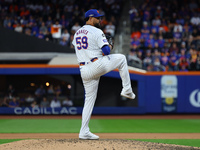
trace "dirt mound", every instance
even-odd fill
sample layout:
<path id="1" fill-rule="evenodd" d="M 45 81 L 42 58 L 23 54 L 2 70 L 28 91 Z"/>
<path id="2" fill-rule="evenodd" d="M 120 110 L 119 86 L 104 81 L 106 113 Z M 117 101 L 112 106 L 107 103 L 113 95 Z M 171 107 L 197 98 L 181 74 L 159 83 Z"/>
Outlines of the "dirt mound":
<path id="1" fill-rule="evenodd" d="M 66 149 L 73 150 L 134 150 L 156 150 L 160 149 L 167 150 L 200 150 L 200 148 L 185 146 L 166 144 L 146 142 L 129 140 L 113 139 L 88 140 L 70 139 L 35 139 L 33 140 L 24 140 L 0 145 L 0 149 L 5 150 L 12 150 L 10 149 L 19 150 L 48 150 L 62 150 Z"/>

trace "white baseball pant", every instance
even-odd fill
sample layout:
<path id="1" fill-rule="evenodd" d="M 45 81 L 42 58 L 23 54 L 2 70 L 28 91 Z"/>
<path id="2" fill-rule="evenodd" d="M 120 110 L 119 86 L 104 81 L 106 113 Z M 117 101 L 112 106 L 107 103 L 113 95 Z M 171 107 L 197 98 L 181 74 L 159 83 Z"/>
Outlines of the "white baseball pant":
<path id="1" fill-rule="evenodd" d="M 128 70 L 127 61 L 125 55 L 121 54 L 109 54 L 111 55 L 107 55 L 100 58 L 94 62 L 90 62 L 84 66 L 80 66 L 80 70 L 83 83 L 85 91 L 85 99 L 84 106 L 82 114 L 82 123 L 80 131 L 80 135 L 81 133 L 83 135 L 88 133 L 89 131 L 89 123 L 93 109 L 96 100 L 98 88 L 99 81 L 101 76 L 113 70 L 118 68 L 122 82 L 123 90 L 128 91 L 132 91 L 129 73 Z"/>

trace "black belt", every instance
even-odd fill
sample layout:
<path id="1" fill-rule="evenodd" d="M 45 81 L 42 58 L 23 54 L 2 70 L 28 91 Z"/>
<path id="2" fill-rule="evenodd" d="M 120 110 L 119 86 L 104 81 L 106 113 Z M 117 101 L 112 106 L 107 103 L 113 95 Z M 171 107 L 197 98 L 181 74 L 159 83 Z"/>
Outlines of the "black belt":
<path id="1" fill-rule="evenodd" d="M 99 59 L 98 58 L 98 57 L 96 57 L 94 58 L 89 61 L 94 62 Z M 86 64 L 86 62 L 80 62 L 79 65 L 82 66 Z"/>

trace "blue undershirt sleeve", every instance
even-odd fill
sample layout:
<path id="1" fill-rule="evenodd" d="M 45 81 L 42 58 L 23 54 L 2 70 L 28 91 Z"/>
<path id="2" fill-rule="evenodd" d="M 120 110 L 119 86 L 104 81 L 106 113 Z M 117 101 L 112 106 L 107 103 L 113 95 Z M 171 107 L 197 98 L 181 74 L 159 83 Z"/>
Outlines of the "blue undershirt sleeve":
<path id="1" fill-rule="evenodd" d="M 107 45 L 105 45 L 101 48 L 105 56 L 106 55 L 110 54 L 110 47 Z"/>

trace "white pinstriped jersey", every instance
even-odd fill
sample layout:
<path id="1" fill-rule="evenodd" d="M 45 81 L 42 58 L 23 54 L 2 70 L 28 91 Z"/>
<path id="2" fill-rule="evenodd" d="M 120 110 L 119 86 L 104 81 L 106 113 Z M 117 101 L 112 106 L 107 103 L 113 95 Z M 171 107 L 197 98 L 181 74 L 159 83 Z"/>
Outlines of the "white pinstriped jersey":
<path id="1" fill-rule="evenodd" d="M 89 25 L 85 25 L 77 31 L 74 35 L 74 40 L 73 38 L 72 44 L 74 45 L 78 61 L 79 62 L 89 62 L 92 58 L 97 57 L 99 58 L 103 56 L 101 48 L 105 45 L 109 45 L 109 44 L 102 30 L 99 29 L 93 26 Z"/>

